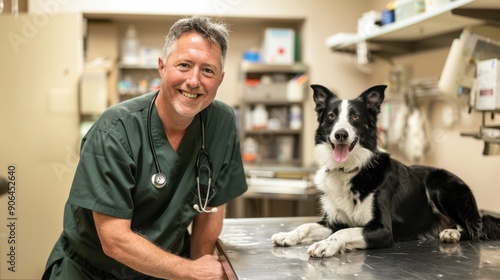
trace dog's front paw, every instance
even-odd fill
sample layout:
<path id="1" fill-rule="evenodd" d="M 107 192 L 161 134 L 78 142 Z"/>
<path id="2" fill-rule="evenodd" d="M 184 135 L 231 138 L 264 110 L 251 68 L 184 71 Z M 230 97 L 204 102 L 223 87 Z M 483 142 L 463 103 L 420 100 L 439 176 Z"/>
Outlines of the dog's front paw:
<path id="1" fill-rule="evenodd" d="M 459 241 L 461 236 L 460 232 L 458 230 L 454 229 L 446 229 L 442 231 L 441 232 L 439 235 L 441 242 L 450 243 L 454 243 Z"/>
<path id="2" fill-rule="evenodd" d="M 299 235 L 295 232 L 293 231 L 291 232 L 280 232 L 273 235 L 272 235 L 271 239 L 273 243 L 274 244 L 280 246 L 291 246 L 296 245 L 300 243 Z"/>
<path id="3" fill-rule="evenodd" d="M 342 242 L 334 238 L 327 238 L 327 239 L 317 242 L 313 244 L 307 249 L 307 253 L 312 257 L 330 257 L 338 253 L 343 253 L 345 249 L 345 244 Z"/>

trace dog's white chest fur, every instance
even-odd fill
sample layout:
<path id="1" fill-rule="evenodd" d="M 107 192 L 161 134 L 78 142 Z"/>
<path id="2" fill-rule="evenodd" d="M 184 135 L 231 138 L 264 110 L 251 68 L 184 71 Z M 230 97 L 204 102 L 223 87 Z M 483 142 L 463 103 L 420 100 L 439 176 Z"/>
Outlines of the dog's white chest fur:
<path id="1" fill-rule="evenodd" d="M 330 219 L 330 222 L 343 223 L 353 227 L 366 225 L 373 217 L 373 192 L 361 200 L 358 195 L 351 192 L 351 185 L 350 180 L 354 177 L 355 173 L 345 173 L 334 171 L 326 171 L 326 168 L 320 168 L 317 172 L 315 178 L 316 187 L 325 194 L 321 197 L 321 202 L 323 206 L 323 210 L 327 213 Z"/>

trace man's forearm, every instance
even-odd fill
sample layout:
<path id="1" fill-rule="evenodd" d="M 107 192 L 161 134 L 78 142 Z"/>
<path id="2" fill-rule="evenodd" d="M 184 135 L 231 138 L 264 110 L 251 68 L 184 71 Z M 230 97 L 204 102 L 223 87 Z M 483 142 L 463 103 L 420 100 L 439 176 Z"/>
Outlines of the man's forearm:
<path id="1" fill-rule="evenodd" d="M 209 254 L 213 254 L 215 249 L 215 245 L 218 238 L 222 230 L 223 221 L 225 214 L 225 205 L 217 206 L 218 211 L 214 213 L 202 213 L 198 215 L 195 219 L 193 223 L 191 238 L 191 259 L 196 259 L 204 255 Z"/>
<path id="2" fill-rule="evenodd" d="M 108 256 L 141 273 L 159 278 L 180 279 L 187 279 L 186 272 L 191 271 L 192 262 L 188 260 L 167 252 L 160 248 L 144 237 L 130 230 L 130 221 L 118 219 L 94 212 L 94 218 L 103 250 Z"/>

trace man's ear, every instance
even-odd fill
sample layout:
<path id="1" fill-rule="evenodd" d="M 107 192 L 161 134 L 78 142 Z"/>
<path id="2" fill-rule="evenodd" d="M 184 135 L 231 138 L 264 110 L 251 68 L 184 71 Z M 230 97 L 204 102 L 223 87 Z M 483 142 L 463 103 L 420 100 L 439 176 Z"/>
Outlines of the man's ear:
<path id="1" fill-rule="evenodd" d="M 219 83 L 219 87 L 223 81 L 225 76 L 225 72 L 222 72 L 221 75 Z"/>
<path id="2" fill-rule="evenodd" d="M 158 70 L 160 77 L 162 77 L 163 72 L 166 66 L 166 62 L 163 61 L 162 57 L 158 57 Z"/>

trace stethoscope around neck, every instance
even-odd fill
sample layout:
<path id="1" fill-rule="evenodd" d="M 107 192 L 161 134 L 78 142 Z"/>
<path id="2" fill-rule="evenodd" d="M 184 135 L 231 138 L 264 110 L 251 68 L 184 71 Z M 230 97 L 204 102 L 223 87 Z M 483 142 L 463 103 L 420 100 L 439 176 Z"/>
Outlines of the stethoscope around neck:
<path id="1" fill-rule="evenodd" d="M 201 126 L 202 144 L 200 149 L 197 154 L 195 170 L 196 177 L 197 193 L 195 194 L 198 198 L 198 204 L 194 204 L 193 208 L 200 213 L 212 213 L 217 212 L 217 208 L 214 207 L 209 210 L 206 209 L 211 198 L 215 193 L 215 189 L 212 188 L 212 174 L 213 166 L 210 154 L 208 152 L 205 147 L 205 126 L 203 114 L 199 112 L 199 116 L 201 121 Z M 151 150 L 156 170 L 156 173 L 152 175 L 151 180 L 154 187 L 160 189 L 166 186 L 167 179 L 165 175 L 161 172 L 161 168 L 157 156 L 152 137 L 152 133 L 151 116 L 156 99 L 158 95 L 158 91 L 152 99 L 148 109 L 147 120 L 147 124 L 149 145 Z M 202 196 L 200 184 L 200 176 L 202 169 L 206 169 L 208 176 L 207 192 L 202 200 Z M 205 156 L 208 162 L 208 165 L 202 164 L 200 158 Z"/>

